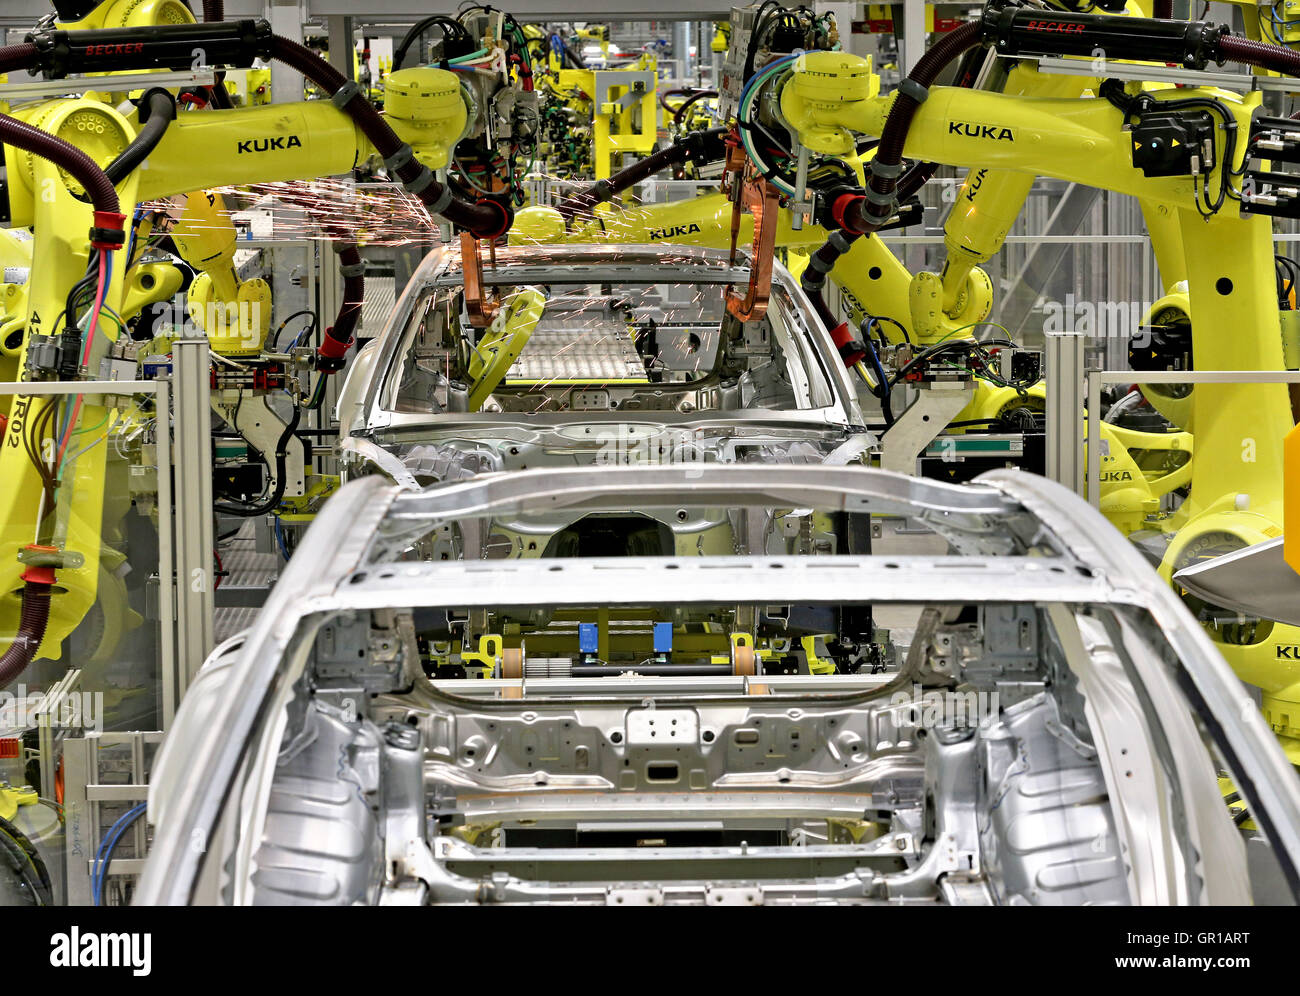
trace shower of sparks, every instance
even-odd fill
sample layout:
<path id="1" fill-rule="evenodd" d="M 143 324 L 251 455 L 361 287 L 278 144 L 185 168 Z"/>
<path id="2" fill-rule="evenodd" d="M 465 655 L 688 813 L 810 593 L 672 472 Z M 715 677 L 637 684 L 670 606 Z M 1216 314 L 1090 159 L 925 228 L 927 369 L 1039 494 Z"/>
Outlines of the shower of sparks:
<path id="1" fill-rule="evenodd" d="M 268 213 L 275 221 L 267 232 L 253 231 L 251 236 L 267 241 L 317 240 L 354 242 L 364 246 L 395 246 L 438 241 L 438 227 L 422 202 L 396 183 L 354 183 L 336 178 L 305 181 L 277 181 L 213 188 L 228 201 L 220 227 L 231 224 L 238 228 L 249 213 Z M 170 200 L 143 205 L 146 209 L 159 210 L 176 217 L 180 211 L 177 202 Z"/>

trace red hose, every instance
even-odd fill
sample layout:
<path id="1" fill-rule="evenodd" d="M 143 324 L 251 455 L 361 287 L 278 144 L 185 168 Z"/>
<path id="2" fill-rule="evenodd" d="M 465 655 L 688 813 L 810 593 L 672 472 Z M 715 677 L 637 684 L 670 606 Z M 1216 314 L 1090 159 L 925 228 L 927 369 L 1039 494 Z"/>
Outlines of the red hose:
<path id="1" fill-rule="evenodd" d="M 1161 19 L 1168 20 L 1173 18 L 1173 0 L 1154 0 L 1152 17 L 1156 19 Z"/>
<path id="2" fill-rule="evenodd" d="M 0 657 L 0 689 L 5 688 L 24 671 L 34 658 L 44 637 L 48 622 L 52 585 L 37 581 L 26 581 L 23 592 L 20 623 L 11 645 Z"/>
<path id="3" fill-rule="evenodd" d="M 466 229 L 479 238 L 495 238 L 506 233 L 512 220 L 512 214 L 504 206 L 494 201 L 482 200 L 472 205 L 453 197 L 449 203 L 436 213 L 451 223 Z M 332 97 L 348 82 L 339 71 L 301 44 L 277 35 L 272 40 L 271 56 L 298 71 Z M 344 105 L 343 110 L 350 115 L 379 153 L 387 159 L 401 151 L 403 143 L 369 100 L 353 99 Z M 412 157 L 395 172 L 404 183 L 409 183 L 419 178 L 425 167 Z M 443 196 L 446 188 L 434 180 L 416 195 L 428 206 L 433 207 Z"/>
<path id="4" fill-rule="evenodd" d="M 224 20 L 224 0 L 203 0 L 203 16 L 204 22 L 218 22 Z"/>

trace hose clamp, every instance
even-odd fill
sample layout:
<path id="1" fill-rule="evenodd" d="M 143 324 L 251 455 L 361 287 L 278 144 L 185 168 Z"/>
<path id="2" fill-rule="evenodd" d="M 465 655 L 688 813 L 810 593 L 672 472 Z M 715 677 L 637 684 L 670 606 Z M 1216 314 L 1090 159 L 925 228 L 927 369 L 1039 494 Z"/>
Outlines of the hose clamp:
<path id="1" fill-rule="evenodd" d="M 362 94 L 359 86 L 354 80 L 346 80 L 330 98 L 332 103 L 341 111 L 354 99 Z"/>
<path id="2" fill-rule="evenodd" d="M 924 102 L 928 97 L 929 91 L 929 87 L 922 84 L 908 76 L 902 80 L 898 85 L 897 89 L 900 94 L 909 98 L 919 104 Z"/>

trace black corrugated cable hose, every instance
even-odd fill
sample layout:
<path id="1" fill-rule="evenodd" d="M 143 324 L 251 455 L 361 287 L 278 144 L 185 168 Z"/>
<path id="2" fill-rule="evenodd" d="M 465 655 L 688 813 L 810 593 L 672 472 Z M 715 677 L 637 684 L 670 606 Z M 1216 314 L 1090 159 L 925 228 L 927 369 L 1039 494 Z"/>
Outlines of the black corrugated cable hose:
<path id="1" fill-rule="evenodd" d="M 668 99 L 677 96 L 688 96 L 696 92 L 696 88 L 690 87 L 677 87 L 664 90 L 659 90 L 657 94 L 659 103 L 665 112 L 672 113 L 674 109 L 667 103 Z"/>
<path id="2" fill-rule="evenodd" d="M 23 587 L 19 626 L 10 645 L 0 657 L 0 689 L 6 688 L 24 671 L 34 658 L 44 637 L 49 617 L 52 583 L 36 580 L 26 580 Z"/>
<path id="3" fill-rule="evenodd" d="M 85 153 L 57 136 L 6 115 L 0 115 L 0 143 L 8 144 L 46 159 L 67 170 L 83 187 L 96 211 L 108 214 L 119 214 L 119 199 L 113 183 L 101 168 Z"/>
<path id="4" fill-rule="evenodd" d="M 334 244 L 334 250 L 339 258 L 340 268 L 344 278 L 342 301 L 334 325 L 326 328 L 317 352 L 317 369 L 322 373 L 333 373 L 342 368 L 344 356 L 354 340 L 354 335 L 360 319 L 365 296 L 364 265 L 358 248 L 355 244 L 339 242 Z"/>
<path id="5" fill-rule="evenodd" d="M 168 91 L 156 88 L 146 93 L 139 103 L 139 119 L 143 122 L 139 132 L 127 148 L 103 170 L 114 186 L 118 185 L 137 168 L 157 146 L 176 116 L 175 100 Z"/>
<path id="6" fill-rule="evenodd" d="M 682 117 L 686 110 L 701 99 L 717 97 L 719 95 L 717 90 L 705 89 L 694 93 L 681 103 L 673 112 L 674 124 L 680 124 Z"/>
<path id="7" fill-rule="evenodd" d="M 841 324 L 847 329 L 847 323 L 837 323 L 825 302 L 822 291 L 828 275 L 839 260 L 864 233 L 856 232 L 837 232 L 814 252 L 801 277 L 801 285 L 828 330 L 837 330 Z M 900 179 L 896 192 L 900 201 L 911 197 L 932 178 L 937 169 L 937 164 L 927 162 L 915 163 Z"/>
<path id="8" fill-rule="evenodd" d="M 353 83 L 351 97 L 341 102 L 341 109 L 351 117 L 402 182 L 435 214 L 483 239 L 494 239 L 505 234 L 513 220 L 513 210 L 501 201 L 484 199 L 472 204 L 456 199 L 447 187 L 425 175 L 429 171 L 413 155 L 372 104 Z M 333 99 L 349 82 L 339 71 L 301 44 L 278 35 L 271 40 L 271 56 L 303 74 Z"/>
<path id="9" fill-rule="evenodd" d="M 1217 61 L 1220 66 L 1227 61 L 1237 61 L 1260 68 L 1276 71 L 1290 76 L 1300 76 L 1300 53 L 1284 47 L 1260 42 L 1234 35 L 1224 35 L 1219 40 Z"/>
<path id="10" fill-rule="evenodd" d="M 834 218 L 847 232 L 865 234 L 875 231 L 893 214 L 898 176 L 903 172 L 902 161 L 905 142 L 912 120 L 922 101 L 911 94 L 929 89 L 946 65 L 983 42 L 983 25 L 977 22 L 967 22 L 944 36 L 924 54 L 899 89 L 885 122 L 877 152 L 871 163 L 871 176 L 866 197 L 845 195 L 840 206 L 831 212 Z"/>
<path id="11" fill-rule="evenodd" d="M 34 906 L 48 906 L 53 905 L 52 884 L 48 869 L 38 850 L 29 838 L 10 821 L 0 816 L 0 854 L 18 879 L 29 890 Z"/>
<path id="12" fill-rule="evenodd" d="M 234 106 L 229 93 L 224 86 L 225 73 L 218 71 L 215 75 L 215 84 L 212 88 L 213 105 L 220 109 L 230 109 Z M 224 8 L 224 0 L 203 0 L 203 21 L 207 23 L 224 21 L 225 17 Z"/>
<path id="13" fill-rule="evenodd" d="M 634 163 L 604 180 L 597 181 L 560 203 L 556 208 L 567 222 L 579 214 L 590 212 L 595 205 L 606 202 L 621 192 L 663 170 L 690 160 L 703 163 L 721 159 L 725 154 L 725 139 L 728 132 L 727 128 L 714 128 L 684 136 L 681 140 Z"/>
<path id="14" fill-rule="evenodd" d="M 32 69 L 39 55 L 36 45 L 29 43 L 13 45 L 0 46 L 0 73 L 6 73 L 21 69 Z"/>

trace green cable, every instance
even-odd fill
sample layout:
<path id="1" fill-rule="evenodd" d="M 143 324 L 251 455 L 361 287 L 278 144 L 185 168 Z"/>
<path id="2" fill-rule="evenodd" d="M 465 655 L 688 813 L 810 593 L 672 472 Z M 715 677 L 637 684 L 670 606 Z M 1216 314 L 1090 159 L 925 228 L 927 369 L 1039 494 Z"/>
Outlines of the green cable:
<path id="1" fill-rule="evenodd" d="M 468 55 L 449 60 L 449 64 L 454 65 L 461 64 L 482 57 L 488 53 L 488 49 L 484 48 Z"/>
<path id="2" fill-rule="evenodd" d="M 76 435 L 92 431 L 99 428 L 107 422 L 108 418 L 108 413 L 106 410 L 104 415 L 99 422 L 92 426 L 85 427 L 74 430 L 73 435 Z"/>
<path id="3" fill-rule="evenodd" d="M 769 67 L 758 74 L 744 102 L 739 109 L 738 118 L 742 125 L 748 125 L 749 109 L 769 77 L 789 67 L 793 63 L 783 62 Z M 740 131 L 742 143 L 750 156 L 757 165 L 762 162 L 754 150 L 748 127 L 741 127 Z M 793 195 L 794 190 L 782 180 L 772 177 L 767 178 L 780 190 L 787 195 Z"/>

